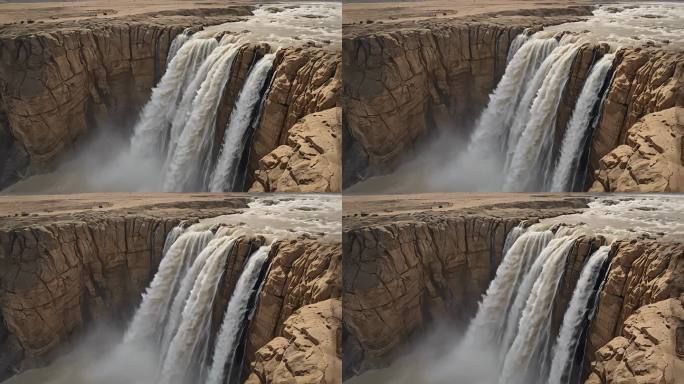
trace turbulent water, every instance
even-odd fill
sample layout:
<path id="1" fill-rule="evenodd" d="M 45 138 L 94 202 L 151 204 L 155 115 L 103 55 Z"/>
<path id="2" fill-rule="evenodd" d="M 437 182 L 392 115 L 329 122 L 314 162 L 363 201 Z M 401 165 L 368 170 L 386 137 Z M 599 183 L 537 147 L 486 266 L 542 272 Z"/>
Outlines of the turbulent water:
<path id="1" fill-rule="evenodd" d="M 341 2 L 301 2 L 291 4 L 277 3 L 256 5 L 251 16 L 239 20 L 206 27 L 199 31 L 186 30 L 172 39 L 167 56 L 167 67 L 133 126 L 99 130 L 80 145 L 54 172 L 31 176 L 8 188 L 7 192 L 164 191 L 168 192 L 223 191 L 243 191 L 245 153 L 253 132 L 259 125 L 261 106 L 268 95 L 272 68 L 276 54 L 280 49 L 314 45 L 339 50 L 341 43 Z M 233 103 L 228 123 L 224 126 L 217 126 L 217 112 L 226 106 L 227 87 L 238 88 L 238 98 Z M 245 68 L 245 63 L 233 64 L 248 47 L 257 47 L 253 62 L 248 64 L 246 73 L 235 73 Z M 230 83 L 247 78 L 242 85 Z M 94 132 L 97 127 L 87 127 Z"/>
<path id="2" fill-rule="evenodd" d="M 51 366 L 26 372 L 11 379 L 11 383 L 88 384 L 96 383 L 113 384 L 129 383 L 140 384 L 188 384 L 192 383 L 231 384 L 242 382 L 245 336 L 258 300 L 261 286 L 267 274 L 272 246 L 279 241 L 293 241 L 302 237 L 315 238 L 322 243 L 341 241 L 341 200 L 339 196 L 317 195 L 280 195 L 253 199 L 242 212 L 203 219 L 190 226 L 178 226 L 168 233 L 158 269 L 142 296 L 142 300 L 123 334 L 108 330 L 104 341 L 104 331 L 96 330 L 92 335 L 92 341 L 63 356 Z M 238 268 L 236 281 L 227 303 L 216 301 L 218 293 L 226 289 L 225 274 L 229 265 Z"/>

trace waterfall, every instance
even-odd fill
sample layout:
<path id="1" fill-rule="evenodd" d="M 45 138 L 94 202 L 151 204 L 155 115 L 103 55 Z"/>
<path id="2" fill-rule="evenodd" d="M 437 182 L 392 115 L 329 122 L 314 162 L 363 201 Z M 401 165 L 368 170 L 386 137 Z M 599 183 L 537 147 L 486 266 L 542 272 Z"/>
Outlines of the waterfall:
<path id="1" fill-rule="evenodd" d="M 608 258 L 611 246 L 602 246 L 596 251 L 590 257 L 583 268 L 578 281 L 567 310 L 564 315 L 561 327 L 554 349 L 554 353 L 551 365 L 548 384 L 561 384 L 567 375 L 575 353 L 582 330 L 582 326 L 586 316 L 590 308 L 588 308 L 592 295 L 596 294 L 595 287 L 602 267 Z"/>
<path id="2" fill-rule="evenodd" d="M 239 49 L 231 44 L 220 46 L 211 54 L 215 58 L 192 103 L 192 110 L 182 130 L 174 151 L 170 156 L 170 161 L 165 171 L 163 179 L 163 190 L 167 192 L 196 190 L 201 189 L 203 181 L 202 175 L 209 165 L 207 155 L 211 150 L 214 135 L 212 129 L 215 125 L 217 109 L 225 86 L 230 76 L 231 66 Z"/>
<path id="3" fill-rule="evenodd" d="M 503 384 L 518 383 L 527 383 L 536 378 L 545 376 L 551 323 L 551 314 L 560 279 L 564 271 L 566 257 L 575 242 L 575 236 L 561 236 L 550 241 L 539 256 L 539 260 L 545 260 L 541 272 L 535 281 L 519 321 L 518 331 L 511 347 L 505 357 L 499 382 Z"/>
<path id="4" fill-rule="evenodd" d="M 607 74 L 612 66 L 614 55 L 610 54 L 606 54 L 594 65 L 587 79 L 581 92 L 571 118 L 566 129 L 561 146 L 560 155 L 555 168 L 551 185 L 551 190 L 557 192 L 567 191 L 571 188 L 572 176 L 577 167 L 580 156 L 582 152 L 582 142 L 589 127 L 592 119 L 592 113 L 596 104 L 601 99 L 601 90 Z"/>
<path id="5" fill-rule="evenodd" d="M 207 384 L 224 384 L 224 374 L 226 366 L 230 367 L 228 373 L 230 378 L 230 368 L 232 368 L 235 353 L 241 332 L 245 326 L 245 319 L 249 311 L 248 304 L 256 290 L 260 273 L 270 250 L 270 246 L 262 246 L 250 257 L 240 276 L 225 312 L 223 322 L 217 338 L 211 366 L 208 375 Z"/>
<path id="6" fill-rule="evenodd" d="M 212 306 L 218 284 L 223 274 L 226 260 L 235 241 L 232 237 L 224 236 L 211 241 L 202 252 L 208 254 L 184 306 L 176 333 L 171 340 L 166 356 L 161 366 L 161 371 L 158 383 L 181 383 L 187 374 L 188 370 L 202 353 L 208 339 L 209 323 Z"/>
<path id="7" fill-rule="evenodd" d="M 498 268 L 494 279 L 488 288 L 475 317 L 470 324 L 464 340 L 464 345 L 476 345 L 496 343 L 505 318 L 502 314 L 506 314 L 510 305 L 511 298 L 517 290 L 523 276 L 531 264 L 530 260 L 537 256 L 553 237 L 553 233 L 549 231 L 529 231 L 522 234 L 513 244 Z"/>
<path id="8" fill-rule="evenodd" d="M 505 140 L 519 103 L 529 84 L 531 79 L 548 56 L 558 45 L 558 41 L 554 38 L 541 38 L 531 37 L 517 51 L 506 68 L 505 73 L 494 91 L 490 96 L 489 104 L 480 117 L 469 144 L 467 151 L 468 156 L 497 155 L 505 144 Z"/>
<path id="9" fill-rule="evenodd" d="M 142 340 L 156 334 L 163 322 L 178 282 L 179 278 L 192 260 L 206 245 L 214 234 L 208 231 L 183 233 L 169 246 L 162 259 L 158 270 L 145 293 L 141 304 L 136 312 L 124 338 L 125 342 L 133 342 Z M 175 229 L 170 233 L 171 237 L 177 235 Z"/>
<path id="10" fill-rule="evenodd" d="M 543 82 L 536 95 L 529 111 L 523 121 L 524 127 L 520 133 L 520 138 L 511 143 L 512 155 L 510 163 L 506 170 L 506 178 L 504 184 L 504 191 L 518 191 L 534 189 L 540 186 L 539 177 L 548 166 L 547 162 L 550 155 L 555 129 L 556 115 L 566 83 L 568 79 L 573 61 L 579 49 L 579 44 L 568 44 L 558 48 L 549 56 L 545 62 L 548 72 L 544 76 Z"/>
<path id="11" fill-rule="evenodd" d="M 522 33 L 518 35 L 517 35 L 511 43 L 507 56 L 507 64 L 511 62 L 512 59 L 520 48 L 525 43 L 529 40 L 530 36 L 526 33 Z"/>
<path id="12" fill-rule="evenodd" d="M 156 154 L 160 149 L 167 131 L 173 120 L 176 108 L 185 86 L 196 74 L 199 67 L 217 44 L 216 39 L 192 39 L 184 43 L 179 42 L 185 39 L 180 36 L 173 40 L 175 45 L 183 44 L 170 59 L 166 71 L 156 87 L 152 91 L 151 99 L 144 107 L 138 122 L 134 128 L 134 132 L 131 142 L 131 155 L 141 158 L 150 158 L 150 154 Z"/>
<path id="13" fill-rule="evenodd" d="M 254 109 L 258 107 L 261 96 L 261 92 L 275 58 L 275 54 L 266 54 L 253 68 L 247 78 L 244 86 L 239 95 L 225 132 L 224 140 L 216 167 L 211 176 L 209 187 L 211 192 L 222 192 L 234 189 L 237 166 L 244 148 L 244 136 L 254 116 Z"/>

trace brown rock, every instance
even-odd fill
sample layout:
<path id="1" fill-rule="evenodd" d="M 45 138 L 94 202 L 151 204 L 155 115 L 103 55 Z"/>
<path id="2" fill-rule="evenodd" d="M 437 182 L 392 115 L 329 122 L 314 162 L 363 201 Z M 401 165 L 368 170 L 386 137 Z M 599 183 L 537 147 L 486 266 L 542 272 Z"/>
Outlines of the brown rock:
<path id="1" fill-rule="evenodd" d="M 259 168 L 259 160 L 281 145 L 287 144 L 290 130 L 299 120 L 312 113 L 326 110 L 339 106 L 339 96 L 342 86 L 341 55 L 339 51 L 331 51 L 315 48 L 288 48 L 279 51 L 274 62 L 274 72 L 271 86 L 265 101 L 262 113 L 262 117 L 254 133 L 250 158 L 249 175 Z M 248 180 L 247 185 L 251 185 L 252 181 Z"/>
<path id="2" fill-rule="evenodd" d="M 682 369 L 684 362 L 680 341 L 684 330 L 684 308 L 682 304 L 683 297 L 663 300 L 641 307 L 627 318 L 620 336 L 613 338 L 596 352 L 591 374 L 585 382 L 587 384 L 622 383 L 649 384 L 653 383 L 670 384 L 680 383 L 684 373 Z"/>
<path id="3" fill-rule="evenodd" d="M 626 143 L 617 147 L 603 157 L 599 163 L 599 168 L 595 173 L 595 181 L 590 191 L 597 192 L 679 192 L 684 191 L 684 169 L 682 141 L 684 137 L 684 107 L 676 107 L 649 114 L 633 125 L 627 132 Z"/>
<path id="4" fill-rule="evenodd" d="M 259 168 L 255 173 L 254 182 L 249 192 L 341 192 L 341 108 L 337 107 L 307 115 L 289 130 L 287 145 L 282 145 L 278 147 L 259 161 Z"/>
<path id="5" fill-rule="evenodd" d="M 319 384 L 332 384 L 341 383 L 341 353 L 338 341 L 341 333 L 342 304 L 339 299 L 330 299 L 301 307 L 286 320 L 282 332 L 256 352 L 255 360 L 251 365 L 252 372 L 245 382 L 247 384 L 284 383 Z"/>
<path id="6" fill-rule="evenodd" d="M 590 165 L 592 171 L 602 169 L 600 161 L 614 149 L 628 140 L 628 131 L 638 120 L 651 113 L 665 110 L 677 106 L 684 106 L 684 54 L 680 52 L 649 49 L 630 49 L 621 49 L 616 55 L 614 76 L 603 106 L 603 113 L 594 134 L 591 146 Z"/>

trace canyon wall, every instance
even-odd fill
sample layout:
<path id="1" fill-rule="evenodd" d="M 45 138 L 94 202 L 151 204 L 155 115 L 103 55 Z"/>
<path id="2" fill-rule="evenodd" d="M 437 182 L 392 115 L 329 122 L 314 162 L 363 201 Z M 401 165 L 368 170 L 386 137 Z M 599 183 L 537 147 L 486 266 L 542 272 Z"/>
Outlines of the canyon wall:
<path id="1" fill-rule="evenodd" d="M 544 26 L 580 20 L 582 16 L 591 14 L 590 7 L 571 7 L 563 9 L 542 9 L 523 12 L 517 17 L 508 17 L 506 13 L 448 20 L 437 20 L 358 27 L 345 25 L 343 44 L 343 64 L 345 76 L 344 97 L 344 184 L 349 185 L 370 175 L 390 172 L 400 159 L 411 152 L 416 142 L 429 131 L 436 129 L 448 129 L 466 139 L 473 123 L 488 101 L 488 97 L 505 70 L 508 49 L 513 39 L 527 28 L 531 31 L 540 29 Z"/>
<path id="2" fill-rule="evenodd" d="M 246 207 L 244 198 L 210 198 L 204 201 L 157 203 L 126 209 L 81 212 L 70 217 L 49 215 L 45 218 L 35 213 L 9 218 L 0 229 L 0 380 L 27 369 L 47 365 L 58 356 L 63 355 L 96 325 L 106 323 L 124 329 L 140 302 L 141 294 L 153 278 L 161 258 L 166 235 L 177 225 L 189 226 L 202 218 L 234 213 Z M 303 383 L 339 383 L 341 364 L 340 336 L 341 308 L 341 247 L 339 242 L 321 242 L 314 237 L 279 241 L 274 244 L 269 255 L 270 266 L 266 274 L 246 337 L 245 370 L 243 374 L 249 383 L 273 382 L 274 378 L 291 377 L 296 373 Z M 239 237 L 226 262 L 225 271 L 213 304 L 210 345 L 214 343 L 228 303 L 246 260 L 265 240 L 261 237 Z"/>
<path id="3" fill-rule="evenodd" d="M 345 315 L 343 324 L 344 376 L 348 378 L 368 370 L 388 365 L 435 320 L 448 319 L 450 324 L 463 328 L 476 313 L 478 303 L 492 279 L 503 255 L 502 250 L 507 232 L 520 223 L 528 225 L 542 218 L 569 213 L 584 205 L 581 201 L 565 200 L 537 203 L 532 209 L 529 202 L 483 205 L 476 209 L 450 209 L 448 203 L 438 203 L 440 208 L 430 211 L 408 207 L 412 214 L 388 213 L 390 204 L 384 201 L 384 207 L 344 218 L 344 289 Z M 680 337 L 684 330 L 681 296 L 684 291 L 684 243 L 674 240 L 640 239 L 615 241 L 610 252 L 611 262 L 600 294 L 595 316 L 588 330 L 583 376 L 589 384 L 623 382 L 647 383 L 660 382 L 674 384 L 682 359 Z M 569 252 L 552 311 L 552 332 L 557 334 L 587 257 L 607 242 L 602 236 L 581 236 Z"/>
<path id="4" fill-rule="evenodd" d="M 0 27 L 0 135 L 3 139 L 0 151 L 0 188 L 8 185 L 27 173 L 44 171 L 54 167 L 58 157 L 75 143 L 78 138 L 97 128 L 129 133 L 140 109 L 148 100 L 151 90 L 164 72 L 169 46 L 174 37 L 186 28 L 200 29 L 205 25 L 222 23 L 252 14 L 249 7 L 229 7 L 224 9 L 181 11 L 171 15 L 147 14 L 107 20 L 97 19 L 28 26 L 7 25 Z"/>
<path id="5" fill-rule="evenodd" d="M 680 241 L 641 240 L 620 241 L 613 245 L 612 260 L 599 300 L 597 311 L 589 334 L 587 356 L 591 361 L 591 372 L 586 384 L 613 383 L 617 382 L 678 384 L 684 357 L 682 339 L 684 335 L 684 312 L 681 301 L 684 290 L 684 244 Z"/>
<path id="6" fill-rule="evenodd" d="M 684 53 L 675 51 L 652 48 L 631 48 L 618 50 L 614 63 L 614 75 L 603 108 L 603 113 L 592 139 L 590 159 L 590 175 L 595 174 L 595 178 L 598 183 L 594 183 L 592 190 L 617 191 L 681 191 L 682 185 L 676 182 L 671 184 L 659 178 L 653 181 L 652 173 L 645 164 L 649 163 L 659 170 L 664 167 L 655 167 L 657 161 L 653 160 L 653 150 L 663 153 L 662 147 L 672 145 L 677 147 L 675 154 L 681 154 L 682 123 L 677 113 L 661 114 L 660 120 L 672 131 L 673 137 L 662 142 L 663 137 L 667 136 L 667 127 L 654 127 L 666 132 L 656 132 L 658 144 L 653 144 L 649 150 L 647 145 L 641 147 L 633 132 L 644 130 L 640 127 L 632 127 L 647 115 L 667 110 L 671 108 L 684 106 Z M 615 184 L 603 171 L 608 168 L 613 168 L 616 162 L 621 163 L 620 168 L 631 171 L 633 180 L 624 180 Z M 646 152 L 643 161 L 634 161 L 630 164 L 617 159 L 631 156 L 627 147 L 639 152 L 639 146 Z M 681 157 L 673 161 L 680 169 L 684 163 Z"/>
<path id="7" fill-rule="evenodd" d="M 371 213 L 367 218 L 345 217 L 343 234 L 344 260 L 344 299 L 345 307 L 343 349 L 345 354 L 343 375 L 348 377 L 376 367 L 388 364 L 399 348 L 409 342 L 432 321 L 446 317 L 456 326 L 465 326 L 476 312 L 478 303 L 493 277 L 502 258 L 503 245 L 509 230 L 525 220 L 528 224 L 541 218 L 570 213 L 585 205 L 583 200 L 562 199 L 554 201 L 503 203 L 471 209 L 449 209 L 449 203 L 441 204 L 437 211 L 408 215 L 383 216 Z M 576 266 L 598 245 L 589 239 L 575 247 L 576 256 L 568 259 L 568 263 Z M 571 295 L 578 273 L 570 276 L 564 284 Z"/>
<path id="8" fill-rule="evenodd" d="M 252 141 L 249 154 L 247 186 L 253 191 L 280 192 L 341 192 L 341 144 L 339 108 L 342 79 L 341 52 L 317 48 L 298 48 L 279 50 L 274 63 L 274 73 Z M 307 169 L 310 165 L 318 168 L 314 170 Z"/>

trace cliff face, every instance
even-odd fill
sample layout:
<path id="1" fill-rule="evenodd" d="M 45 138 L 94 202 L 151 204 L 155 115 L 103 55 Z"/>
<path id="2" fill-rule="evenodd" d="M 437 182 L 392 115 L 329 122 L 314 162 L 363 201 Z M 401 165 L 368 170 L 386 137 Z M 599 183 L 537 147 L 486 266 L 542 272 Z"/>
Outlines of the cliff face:
<path id="1" fill-rule="evenodd" d="M 587 352 L 593 362 L 587 384 L 624 382 L 643 383 L 677 383 L 678 370 L 683 361 L 681 339 L 684 328 L 684 313 L 682 309 L 681 296 L 684 291 L 684 243 L 647 240 L 617 242 L 613 248 L 613 259 L 600 296 L 596 316 L 590 329 Z"/>
<path id="2" fill-rule="evenodd" d="M 465 326 L 477 310 L 477 304 L 492 279 L 503 256 L 502 250 L 508 232 L 520 222 L 569 213 L 585 205 L 581 200 L 557 200 L 545 202 L 515 202 L 482 207 L 476 210 L 462 209 L 450 209 L 448 203 L 440 204 L 444 211 L 426 212 L 416 215 L 377 217 L 371 214 L 370 222 L 348 216 L 344 218 L 343 246 L 344 250 L 344 342 L 344 376 L 350 376 L 371 368 L 387 364 L 390 356 L 432 321 L 446 317 L 453 323 Z M 595 246 L 588 240 L 586 244 L 576 247 L 576 254 L 568 263 L 581 262 Z M 572 274 L 565 283 L 570 290 L 574 287 L 577 277 Z"/>
<path id="3" fill-rule="evenodd" d="M 61 23 L 41 28 L 0 27 L 0 188 L 4 188 L 28 173 L 42 173 L 56 166 L 61 156 L 68 152 L 79 139 L 97 129 L 118 130 L 124 137 L 130 134 L 140 111 L 165 69 L 168 51 L 173 38 L 187 28 L 198 30 L 208 25 L 232 21 L 251 14 L 250 7 L 229 7 L 198 12 L 143 15 L 105 20 L 87 20 L 78 24 Z M 261 168 L 258 161 L 280 146 L 288 146 L 293 153 L 299 152 L 307 163 L 330 163 L 316 168 L 338 168 L 296 177 L 283 183 L 261 183 L 266 191 L 289 190 L 339 191 L 339 164 L 341 137 L 335 133 L 326 133 L 328 125 L 317 126 L 307 125 L 319 136 L 333 136 L 322 155 L 325 161 L 308 159 L 308 155 L 300 151 L 299 135 L 289 130 L 305 116 L 338 107 L 341 84 L 341 56 L 338 50 L 312 47 L 290 47 L 278 51 L 261 116 L 246 152 L 248 156 L 245 185 L 246 189 L 256 180 L 255 171 Z M 230 115 L 247 76 L 254 63 L 272 48 L 255 41 L 241 48 L 232 69 L 228 85 L 224 90 L 217 113 L 214 135 L 215 143 L 221 143 Z M 215 145 L 212 157 L 217 158 L 220 145 Z M 308 180 L 315 175 L 323 180 Z"/>
<path id="4" fill-rule="evenodd" d="M 595 181 L 590 191 L 595 192 L 675 192 L 684 190 L 684 107 L 674 107 L 664 110 L 648 114 L 628 129 L 624 143 L 616 147 L 600 159 L 598 168 L 594 174 Z"/>
<path id="5" fill-rule="evenodd" d="M 247 344 L 247 359 L 252 362 L 246 383 L 298 382 L 328 384 L 341 382 L 341 354 L 340 345 L 342 256 L 340 243 L 322 244 L 312 241 L 301 240 L 281 244 L 272 257 L 270 267 L 250 327 Z"/>
<path id="6" fill-rule="evenodd" d="M 337 167 L 334 173 L 340 174 L 339 165 L 334 164 L 335 159 L 340 157 L 341 136 L 335 133 L 339 118 L 335 108 L 340 106 L 340 95 L 342 83 L 341 52 L 316 48 L 290 48 L 279 51 L 274 63 L 274 73 L 268 93 L 263 105 L 262 116 L 255 130 L 249 156 L 249 175 L 255 174 L 247 182 L 254 190 L 271 192 L 276 191 L 298 191 L 337 192 L 341 190 L 339 183 L 335 183 L 334 179 L 341 177 L 322 173 L 322 180 L 316 180 L 317 186 L 309 185 L 313 182 L 304 177 L 300 181 L 296 175 L 304 170 L 289 172 L 292 177 L 287 177 L 280 182 L 276 181 L 280 176 L 273 176 L 269 170 L 275 166 L 269 158 L 277 158 L 297 156 L 303 158 L 318 156 L 305 149 L 300 151 L 303 137 L 309 135 L 330 142 L 316 149 L 322 157 L 321 161 L 313 161 L 314 164 L 323 161 L 333 163 L 329 165 L 322 165 L 323 168 Z M 292 128 L 305 117 L 301 124 L 311 126 L 311 133 Z M 303 167 L 295 164 L 285 165 L 281 159 L 278 167 L 291 169 Z M 316 122 L 316 112 L 323 112 L 326 116 L 323 121 Z"/>
<path id="7" fill-rule="evenodd" d="M 164 197 L 168 202 L 149 201 L 155 198 L 139 197 L 143 201 L 124 208 L 95 208 L 85 207 L 85 211 L 66 215 L 29 213 L 7 220 L 0 229 L 0 380 L 28 368 L 49 364 L 61 350 L 82 337 L 86 330 L 101 322 L 112 322 L 124 327 L 139 304 L 141 294 L 153 278 L 161 258 L 166 235 L 178 224 L 189 225 L 202 218 L 234 213 L 245 208 L 246 199 L 211 196 L 195 196 L 189 201 L 182 196 Z M 275 242 L 269 255 L 270 263 L 246 339 L 245 377 L 252 383 L 267 382 L 296 373 L 303 383 L 339 383 L 341 365 L 339 335 L 341 316 L 341 247 L 339 243 L 323 243 L 313 237 Z M 260 237 L 240 237 L 227 260 L 223 277 L 212 310 L 212 343 L 220 325 L 228 302 L 247 258 L 265 240 Z M 95 202 L 95 207 L 103 207 L 103 203 Z M 290 363 L 282 364 L 284 357 Z"/>
<path id="8" fill-rule="evenodd" d="M 252 13 L 248 7 L 231 7 L 225 9 L 202 12 L 191 12 L 186 16 L 141 15 L 118 19 L 59 23 L 44 27 L 27 27 L 23 29 L 11 26 L 0 27 L 0 137 L 4 138 L 0 152 L 0 187 L 7 186 L 28 171 L 39 171 L 49 169 L 60 154 L 73 145 L 77 138 L 96 128 L 129 130 L 140 109 L 148 99 L 152 88 L 163 73 L 170 44 L 174 37 L 188 27 L 200 28 L 204 25 L 226 22 Z"/>
<path id="9" fill-rule="evenodd" d="M 620 145 L 626 144 L 631 147 L 635 148 L 630 128 L 646 115 L 679 106 L 684 106 L 684 53 L 651 49 L 634 48 L 618 50 L 614 64 L 614 76 L 603 107 L 603 113 L 592 140 L 590 160 L 590 171 L 599 170 L 596 178 L 603 186 L 606 191 L 632 191 L 634 182 L 624 185 L 625 189 L 616 189 L 609 183 L 605 183 L 606 177 L 600 171 L 607 167 L 601 164 L 602 159 L 615 149 L 619 157 L 623 157 L 626 148 L 619 149 Z M 648 180 L 641 182 L 637 179 L 637 184 L 649 184 Z M 674 142 L 674 146 L 681 146 L 681 143 Z M 663 185 L 650 188 L 663 188 Z M 633 172 L 638 174 L 645 170 Z M 681 189 L 670 189 L 670 191 L 676 191 Z M 676 122 L 669 120 L 670 125 Z M 679 165 L 683 164 L 680 158 Z"/>
<path id="10" fill-rule="evenodd" d="M 582 204 L 565 200 L 541 203 L 519 202 L 480 204 L 478 208 L 451 209 L 448 200 L 429 210 L 412 203 L 421 197 L 403 199 L 410 214 L 391 213 L 391 200 L 379 201 L 377 210 L 365 208 L 361 215 L 345 216 L 344 221 L 344 292 L 345 314 L 343 323 L 344 375 L 348 377 L 390 363 L 399 351 L 435 320 L 447 318 L 451 324 L 466 325 L 476 312 L 478 303 L 494 275 L 502 257 L 502 249 L 508 230 L 519 223 L 531 223 L 540 218 L 570 213 Z M 650 382 L 676 383 L 677 365 L 683 360 L 677 339 L 684 328 L 680 301 L 684 286 L 684 243 L 642 238 L 614 242 L 610 253 L 611 259 L 595 316 L 588 331 L 586 355 L 587 383 Z M 607 241 L 602 236 L 584 236 L 577 241 L 569 253 L 552 312 L 552 329 L 558 331 L 586 259 Z"/>
<path id="11" fill-rule="evenodd" d="M 374 173 L 385 173 L 393 168 L 401 156 L 411 152 L 415 142 L 430 130 L 450 127 L 466 138 L 468 128 L 487 104 L 488 98 L 504 71 L 509 47 L 513 39 L 526 28 L 539 29 L 543 26 L 579 20 L 578 16 L 590 14 L 590 8 L 569 8 L 552 10 L 540 10 L 516 17 L 484 15 L 479 17 L 366 27 L 348 27 L 343 40 L 345 139 L 344 184 L 349 185 Z"/>

